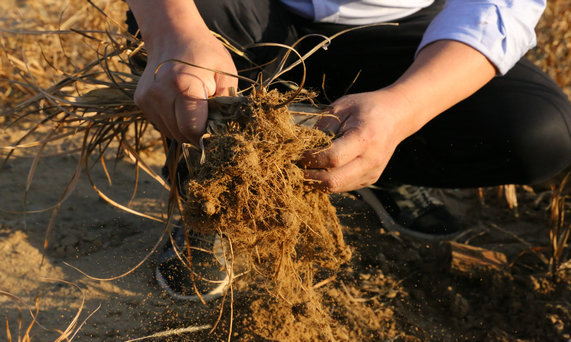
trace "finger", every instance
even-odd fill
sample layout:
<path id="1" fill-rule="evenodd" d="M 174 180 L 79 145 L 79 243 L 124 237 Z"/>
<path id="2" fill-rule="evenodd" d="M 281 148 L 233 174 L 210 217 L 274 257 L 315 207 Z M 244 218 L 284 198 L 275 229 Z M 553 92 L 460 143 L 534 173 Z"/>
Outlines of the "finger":
<path id="1" fill-rule="evenodd" d="M 329 111 L 323 112 L 321 116 L 314 126 L 314 128 L 318 129 L 325 132 L 332 132 L 334 135 L 338 132 L 342 122 L 340 118 L 336 115 Z"/>
<path id="2" fill-rule="evenodd" d="M 361 155 L 365 148 L 367 148 L 365 139 L 363 138 L 358 129 L 353 129 L 346 132 L 340 137 L 333 140 L 332 144 L 328 147 L 319 151 L 313 152 L 308 152 L 304 154 L 299 163 L 303 167 L 314 169 L 327 169 L 341 167 Z"/>
<path id="3" fill-rule="evenodd" d="M 190 83 L 188 89 L 185 94 L 179 94 L 175 97 L 174 108 L 174 112 L 177 125 L 177 132 L 182 138 L 186 142 L 198 143 L 200 136 L 204 133 L 208 116 L 208 106 L 207 99 L 209 94 L 203 82 L 199 78 L 194 78 Z"/>
<path id="4" fill-rule="evenodd" d="M 317 187 L 325 191 L 332 193 L 354 190 L 365 187 L 376 182 L 380 176 L 383 169 L 386 164 L 376 165 L 372 166 L 369 160 L 359 157 L 345 165 L 334 169 L 305 169 L 304 173 L 306 180 L 312 183 Z"/>
<path id="5" fill-rule="evenodd" d="M 142 114 L 146 117 L 149 122 L 151 122 L 155 129 L 156 129 L 168 138 L 176 140 L 175 136 L 171 132 L 166 125 L 165 125 L 160 116 L 151 116 L 151 114 L 146 114 L 144 110 Z"/>
<path id="6" fill-rule="evenodd" d="M 238 88 L 238 79 L 227 75 L 217 74 L 216 90 L 214 95 L 221 96 L 234 95 Z"/>
<path id="7" fill-rule="evenodd" d="M 153 124 L 154 127 L 159 130 L 162 134 L 171 139 L 175 139 L 175 137 L 171 131 L 168 126 L 164 121 L 161 115 L 157 114 L 164 112 L 164 108 L 161 108 L 162 99 L 156 97 L 151 94 L 146 94 L 143 96 L 139 96 L 136 93 L 135 99 L 135 103 L 140 109 L 146 119 Z"/>
<path id="8" fill-rule="evenodd" d="M 165 94 L 165 98 L 170 98 L 171 102 L 170 107 L 165 107 L 170 109 L 169 113 L 163 116 L 165 122 L 171 132 L 179 142 L 190 142 L 197 144 L 201 135 L 204 133 L 208 114 L 206 98 L 207 100 L 209 93 L 208 87 L 201 78 L 195 75 L 186 74 L 183 78 L 177 80 L 177 86 L 172 93 Z"/>
<path id="9" fill-rule="evenodd" d="M 332 131 L 333 133 L 337 133 L 345 120 L 353 114 L 354 114 L 353 106 L 354 104 L 351 97 L 345 96 L 340 98 L 331 104 L 330 108 L 318 121 L 314 127 L 323 131 Z"/>

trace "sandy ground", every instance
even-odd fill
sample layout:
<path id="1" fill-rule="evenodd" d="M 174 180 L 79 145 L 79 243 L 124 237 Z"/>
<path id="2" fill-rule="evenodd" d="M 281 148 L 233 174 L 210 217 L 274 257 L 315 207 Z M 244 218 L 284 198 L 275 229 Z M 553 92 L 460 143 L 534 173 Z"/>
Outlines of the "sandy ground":
<path id="1" fill-rule="evenodd" d="M 548 258 L 548 194 L 545 187 L 536 187 L 536 194 L 518 187 L 519 200 L 518 217 L 497 194 L 497 189 L 487 189 L 483 206 L 474 189 L 432 191 L 444 200 L 469 229 L 458 241 L 502 253 L 515 265 L 501 270 L 483 273 L 470 266 L 467 271 L 453 270 L 449 244 L 430 244 L 407 239 L 386 231 L 368 207 L 351 196 L 335 196 L 334 200 L 346 229 L 347 240 L 354 249 L 353 261 L 341 270 L 336 279 L 323 286 L 322 293 L 327 298 L 340 298 L 331 309 L 339 311 L 336 317 L 362 340 L 375 340 L 391 336 L 397 340 L 552 340 L 569 341 L 571 329 L 569 268 L 561 273 L 563 279 L 554 283 L 547 277 L 545 264 L 538 256 Z M 43 241 L 51 212 L 22 214 L 24 201 L 28 211 L 43 210 L 57 203 L 76 166 L 77 156 L 63 154 L 78 143 L 71 139 L 66 143 L 48 149 L 40 162 L 26 199 L 24 191 L 32 159 L 30 154 L 11 159 L 2 171 L 0 179 L 0 261 L 0 289 L 19 297 L 18 301 L 0 295 L 0 314 L 9 324 L 12 337 L 18 336 L 20 320 L 24 330 L 31 322 L 29 310 L 34 310 L 34 300 L 38 299 L 39 315 L 30 335 L 37 341 L 54 340 L 74 319 L 79 312 L 78 326 L 84 322 L 75 339 L 79 341 L 123 341 L 174 328 L 212 324 L 217 316 L 219 301 L 206 306 L 173 301 L 160 291 L 153 278 L 156 254 L 128 275 L 112 281 L 90 279 L 72 267 L 77 268 L 95 278 L 109 278 L 123 274 L 142 260 L 162 235 L 162 224 L 126 213 L 98 198 L 85 175 L 81 177 L 76 190 L 61 206 L 42 266 Z M 107 163 L 112 182 L 110 186 L 101 167 L 95 166 L 91 172 L 98 187 L 118 202 L 158 216 L 164 211 L 166 192 L 147 175 L 140 178 L 136 195 L 131 198 L 134 187 L 134 165 L 127 157 Z M 9 145 L 26 127 L 4 130 L 0 136 L 3 145 Z M 157 172 L 162 164 L 162 153 L 158 149 L 146 156 Z M 208 336 L 187 333 L 170 340 L 203 340 Z M 235 338 L 239 340 L 240 309 L 236 309 Z M 223 320 L 220 335 L 225 331 Z"/>
<path id="2" fill-rule="evenodd" d="M 72 265 L 95 277 L 107 278 L 124 273 L 137 264 L 160 237 L 163 229 L 161 224 L 125 213 L 99 199 L 83 175 L 75 192 L 61 207 L 49 244 L 45 261 L 41 267 L 44 240 L 50 213 L 32 214 L 13 214 L 6 211 L 22 211 L 26 179 L 32 158 L 18 158 L 11 161 L 2 172 L 0 206 L 5 211 L 0 214 L 0 258 L 2 265 L 0 276 L 0 289 L 21 297 L 33 308 L 35 296 L 39 296 L 39 322 L 48 329 L 63 329 L 71 322 L 85 300 L 82 317 L 100 307 L 81 331 L 81 336 L 91 336 L 86 340 L 107 340 L 112 337 L 122 336 L 153 324 L 153 317 L 160 314 L 171 303 L 164 300 L 152 280 L 152 262 L 148 262 L 131 274 L 115 281 L 100 281 L 87 279 L 66 264 Z M 27 201 L 27 210 L 37 210 L 50 207 L 57 203 L 62 192 L 74 171 L 77 158 L 63 155 L 42 158 Z M 127 204 L 133 189 L 133 164 L 120 160 L 116 165 L 110 164 L 113 186 L 109 187 L 99 170 L 95 170 L 95 178 L 105 188 L 112 189 L 110 193 L 117 201 Z M 148 212 L 158 213 L 162 211 L 160 198 L 165 195 L 154 182 L 143 177 L 140 182 L 141 188 L 132 203 Z M 2 314 L 10 317 L 10 325 L 17 327 L 17 303 L 11 302 L 4 297 L 0 299 Z M 35 340 L 48 340 L 48 336 L 55 336 L 42 329 L 34 329 L 39 336 L 46 336 Z M 30 321 L 28 312 L 22 312 L 24 322 Z M 75 285 L 66 284 L 63 280 L 70 282 Z"/>
<path id="3" fill-rule="evenodd" d="M 485 189 L 484 202 L 474 189 L 464 190 L 448 189 L 431 191 L 446 203 L 466 227 L 466 233 L 456 241 L 459 245 L 415 241 L 388 232 L 368 207 L 350 196 L 335 196 L 334 200 L 346 229 L 346 239 L 354 250 L 354 258 L 335 277 L 319 288 L 333 317 L 347 327 L 347 340 L 443 341 L 467 340 L 520 341 L 571 341 L 571 266 L 568 249 L 556 281 L 548 274 L 546 262 L 550 256 L 548 219 L 549 183 L 529 188 L 517 187 L 519 206 L 516 215 L 496 189 Z M 124 341 L 171 329 L 214 324 L 220 301 L 205 306 L 173 301 L 158 288 L 153 276 L 157 252 L 130 274 L 114 280 L 93 279 L 116 277 L 130 270 L 144 259 L 161 237 L 164 228 L 162 224 L 127 213 L 100 199 L 83 173 L 75 189 L 59 210 L 44 258 L 44 243 L 52 207 L 58 203 L 77 165 L 77 153 L 71 153 L 80 146 L 78 136 L 45 149 L 26 196 L 25 191 L 34 156 L 33 152 L 18 152 L 0 171 L 0 290 L 13 296 L 0 295 L 0 324 L 10 328 L 0 330 L 0 341 L 21 338 L 32 321 L 29 310 L 35 312 L 36 300 L 39 313 L 30 333 L 33 341 L 53 341 L 69 326 L 76 333 L 75 341 Z M 112 185 L 99 165 L 90 169 L 98 188 L 118 202 L 158 216 L 164 215 L 167 193 L 153 180 L 142 173 L 134 198 L 134 163 L 123 155 L 117 162 L 112 154 L 107 162 Z M 570 95 L 568 51 L 560 32 L 568 34 L 568 21 L 552 9 L 570 4 L 565 0 L 548 9 L 539 28 L 542 46 L 536 57 Z M 451 250 L 467 245 L 479 247 L 506 260 L 494 271 L 481 270 L 473 262 L 461 269 Z M 203 331 L 152 340 L 190 341 L 226 339 L 228 321 L 225 315 L 216 334 L 208 335 Z M 12 145 L 32 124 L 26 122 L 7 128 L 0 120 L 0 146 Z M 237 294 L 233 339 L 238 340 L 248 312 L 248 299 Z M 158 147 L 144 157 L 157 173 L 165 158 Z M 570 218 L 571 210 L 567 204 L 566 215 Z"/>

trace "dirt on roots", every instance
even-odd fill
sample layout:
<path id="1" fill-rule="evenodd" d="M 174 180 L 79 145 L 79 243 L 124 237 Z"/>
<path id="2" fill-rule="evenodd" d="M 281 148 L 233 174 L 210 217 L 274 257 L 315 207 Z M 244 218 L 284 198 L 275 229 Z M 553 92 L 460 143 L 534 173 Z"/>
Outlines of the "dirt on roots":
<path id="1" fill-rule="evenodd" d="M 297 164 L 304 154 L 327 147 L 332 138 L 319 130 L 295 124 L 286 106 L 280 106 L 290 95 L 260 90 L 252 93 L 245 104 L 231 107 L 233 112 L 224 114 L 225 119 L 210 121 L 210 132 L 204 140 L 203 160 L 198 153 L 186 160 L 190 166 L 189 179 L 185 186 L 183 221 L 185 226 L 203 233 L 221 233 L 232 247 L 225 249 L 230 265 L 239 260 L 248 283 L 256 284 L 257 292 L 269 295 L 269 300 L 254 300 L 250 309 L 253 313 L 250 333 L 277 340 L 291 339 L 291 332 L 297 332 L 309 339 L 334 340 L 330 325 L 334 322 L 322 308 L 320 296 L 313 290 L 315 274 L 337 270 L 341 264 L 349 260 L 351 254 L 343 239 L 342 228 L 327 194 L 308 183 L 301 168 Z"/>

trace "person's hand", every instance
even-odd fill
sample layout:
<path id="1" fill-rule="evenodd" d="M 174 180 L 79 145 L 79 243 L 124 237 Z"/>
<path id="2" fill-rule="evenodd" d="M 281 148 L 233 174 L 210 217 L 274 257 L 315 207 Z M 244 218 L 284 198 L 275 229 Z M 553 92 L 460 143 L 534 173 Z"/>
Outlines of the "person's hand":
<path id="1" fill-rule="evenodd" d="M 336 137 L 330 147 L 320 151 L 311 151 L 305 154 L 300 163 L 305 167 L 305 175 L 307 179 L 317 181 L 317 186 L 329 192 L 339 192 L 353 190 L 367 186 L 377 181 L 388 162 L 398 144 L 412 132 L 405 119 L 406 115 L 402 111 L 402 98 L 392 91 L 387 89 L 383 89 L 378 91 L 344 96 L 333 103 L 329 112 L 333 116 L 325 116 L 318 121 L 315 127 L 325 131 L 336 131 Z"/>
<path id="2" fill-rule="evenodd" d="M 214 70 L 221 71 L 232 74 L 237 74 L 235 66 L 229 53 L 221 43 L 206 30 L 200 34 L 194 34 L 190 37 L 184 35 L 165 37 L 148 49 L 148 59 L 146 68 L 140 79 L 134 96 L 135 104 L 139 106 L 146 118 L 156 125 L 159 130 L 168 137 L 181 142 L 188 142 L 197 143 L 200 137 L 204 133 L 208 114 L 207 98 L 213 96 L 228 95 L 230 88 L 237 89 L 237 79 L 233 77 L 176 62 L 161 63 L 170 59 L 176 59 Z M 161 66 L 155 76 L 155 71 L 160 64 Z"/>
<path id="3" fill-rule="evenodd" d="M 459 42 L 448 40 L 440 40 L 427 45 L 418 54 L 414 62 L 400 78 L 389 87 L 372 92 L 344 96 L 333 103 L 331 112 L 334 117 L 324 117 L 318 122 L 317 127 L 324 130 L 330 130 L 337 133 L 338 138 L 334 140 L 331 146 L 321 151 L 306 153 L 300 164 L 306 168 L 305 174 L 308 179 L 315 180 L 320 187 L 331 192 L 339 192 L 357 189 L 374 183 L 382 173 L 398 144 L 442 112 L 469 96 L 489 81 L 497 73 L 494 65 L 478 50 Z"/>

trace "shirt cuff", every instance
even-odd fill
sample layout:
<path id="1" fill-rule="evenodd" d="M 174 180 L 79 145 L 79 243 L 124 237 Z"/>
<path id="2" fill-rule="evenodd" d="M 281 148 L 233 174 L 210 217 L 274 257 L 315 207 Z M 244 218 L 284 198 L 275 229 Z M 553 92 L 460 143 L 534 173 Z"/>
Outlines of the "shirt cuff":
<path id="1" fill-rule="evenodd" d="M 496 68 L 499 74 L 503 75 L 516 64 L 522 56 L 537 43 L 534 29 L 545 7 L 545 0 L 518 0 L 514 1 L 506 0 L 502 1 L 464 0 L 448 0 L 444 8 L 434 19 L 428 27 L 418 48 L 417 53 L 425 46 L 437 40 L 454 40 L 467 44 L 485 55 Z"/>

